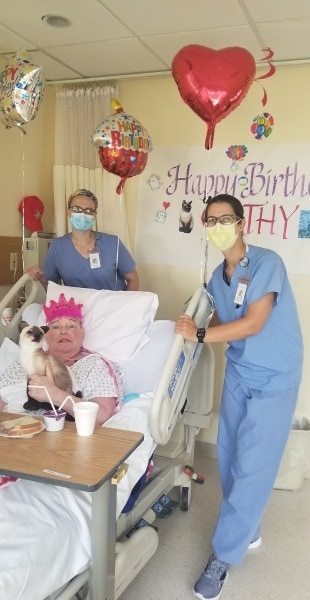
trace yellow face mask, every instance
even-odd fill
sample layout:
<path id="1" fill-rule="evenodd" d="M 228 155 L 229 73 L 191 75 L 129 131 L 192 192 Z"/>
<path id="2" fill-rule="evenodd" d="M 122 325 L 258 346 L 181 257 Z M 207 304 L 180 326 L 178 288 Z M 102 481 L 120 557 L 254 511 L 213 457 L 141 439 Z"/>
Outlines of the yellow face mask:
<path id="1" fill-rule="evenodd" d="M 235 224 L 222 225 L 221 223 L 216 223 L 215 227 L 210 227 L 206 228 L 206 240 L 211 243 L 214 247 L 223 252 L 230 250 L 236 242 L 238 235 L 235 231 Z"/>

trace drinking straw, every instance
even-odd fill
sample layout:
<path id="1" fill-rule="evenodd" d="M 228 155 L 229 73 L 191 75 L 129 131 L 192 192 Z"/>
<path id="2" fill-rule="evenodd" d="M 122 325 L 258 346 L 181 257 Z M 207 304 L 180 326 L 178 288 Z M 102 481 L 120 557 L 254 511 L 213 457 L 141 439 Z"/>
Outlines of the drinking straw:
<path id="1" fill-rule="evenodd" d="M 75 405 L 75 403 L 72 397 L 69 394 L 69 397 L 68 395 L 59 407 L 58 411 L 59 410 L 61 410 L 67 400 L 70 400 L 73 406 Z"/>
<path id="2" fill-rule="evenodd" d="M 57 418 L 58 416 L 58 414 L 56 409 L 51 398 L 47 389 L 45 386 L 31 385 L 27 386 L 30 388 L 44 389 L 48 399 L 56 416 Z"/>

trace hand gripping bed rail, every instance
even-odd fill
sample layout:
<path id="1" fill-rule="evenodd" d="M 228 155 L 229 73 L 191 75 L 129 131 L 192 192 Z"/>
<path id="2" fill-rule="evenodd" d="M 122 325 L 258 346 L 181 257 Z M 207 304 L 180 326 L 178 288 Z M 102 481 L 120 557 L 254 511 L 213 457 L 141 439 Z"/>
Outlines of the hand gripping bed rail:
<path id="1" fill-rule="evenodd" d="M 197 365 L 203 345 L 197 342 L 185 341 L 181 334 L 176 334 L 164 369 L 155 391 L 150 416 L 150 428 L 152 436 L 155 442 L 162 445 L 167 444 L 170 438 L 176 423 L 184 406 L 193 371 Z M 200 286 L 196 290 L 188 304 L 185 314 L 191 317 L 195 320 L 197 327 L 206 327 L 214 311 L 211 300 L 208 295 L 204 286 Z"/>
<path id="2" fill-rule="evenodd" d="M 29 275 L 24 274 L 12 287 L 0 303 L 0 316 L 5 308 L 14 304 L 14 298 L 15 298 L 22 294 L 22 296 L 26 298 L 22 305 L 17 309 L 11 321 L 8 325 L 3 325 L 0 320 L 0 337 L 1 335 L 0 343 L 2 343 L 4 337 L 8 337 L 13 341 L 17 343 L 19 338 L 18 326 L 21 320 L 22 314 L 26 307 L 27 306 L 32 303 L 44 303 L 46 298 L 46 292 L 40 281 L 34 281 Z"/>

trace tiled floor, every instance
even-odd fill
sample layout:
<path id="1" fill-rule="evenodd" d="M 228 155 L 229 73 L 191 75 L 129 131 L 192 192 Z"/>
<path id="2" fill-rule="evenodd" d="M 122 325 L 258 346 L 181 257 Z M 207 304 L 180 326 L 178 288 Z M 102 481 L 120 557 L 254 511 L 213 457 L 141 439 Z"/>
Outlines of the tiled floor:
<path id="1" fill-rule="evenodd" d="M 310 480 L 306 479 L 301 490 L 294 492 L 274 489 L 264 517 L 262 534 L 264 542 L 260 548 L 248 552 L 242 566 L 231 569 L 220 600 L 310 600 Z M 217 464 L 214 459 L 196 456 L 195 469 L 206 477 L 203 485 L 193 484 L 191 505 L 188 512 L 183 512 L 177 509 L 166 519 L 157 519 L 155 523 L 159 528 L 159 547 L 156 553 L 118 600 L 195 600 L 192 591 L 193 584 L 202 571 L 209 555 L 212 532 L 216 521 L 220 497 L 220 490 L 217 472 Z"/>

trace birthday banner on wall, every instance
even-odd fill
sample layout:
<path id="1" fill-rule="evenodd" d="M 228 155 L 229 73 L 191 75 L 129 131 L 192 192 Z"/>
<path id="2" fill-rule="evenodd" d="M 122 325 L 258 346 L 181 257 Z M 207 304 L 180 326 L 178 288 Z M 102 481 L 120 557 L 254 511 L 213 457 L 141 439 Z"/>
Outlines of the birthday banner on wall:
<path id="1" fill-rule="evenodd" d="M 247 243 L 272 249 L 279 253 L 285 263 L 289 273 L 310 275 L 310 144 L 267 145 L 262 140 L 253 146 L 233 145 L 213 148 L 210 152 L 198 147 L 167 147 L 155 148 L 144 173 L 140 175 L 135 257 L 138 263 L 199 267 L 206 254 L 205 231 L 200 221 L 207 197 L 223 193 L 234 195 L 242 202 L 246 221 L 245 239 Z M 208 275 L 222 259 L 221 253 L 209 247 L 207 251 Z"/>

